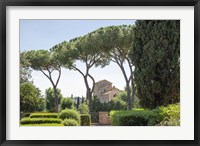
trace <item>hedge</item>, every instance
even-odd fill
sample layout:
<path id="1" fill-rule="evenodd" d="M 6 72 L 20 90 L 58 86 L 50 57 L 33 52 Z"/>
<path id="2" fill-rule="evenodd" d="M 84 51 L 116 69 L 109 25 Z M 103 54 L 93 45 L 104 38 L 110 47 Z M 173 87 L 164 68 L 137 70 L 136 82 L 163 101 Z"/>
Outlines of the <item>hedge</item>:
<path id="1" fill-rule="evenodd" d="M 33 113 L 28 117 L 33 118 L 58 118 L 58 114 L 56 113 Z"/>
<path id="2" fill-rule="evenodd" d="M 91 124 L 91 116 L 88 114 L 81 114 L 81 118 L 80 116 L 81 120 L 81 126 L 90 126 Z"/>
<path id="3" fill-rule="evenodd" d="M 21 112 L 20 115 L 20 117 L 21 119 L 25 117 L 29 117 L 31 113 L 25 113 Z"/>
<path id="4" fill-rule="evenodd" d="M 62 120 L 61 119 L 49 118 L 25 118 L 21 119 L 20 123 L 23 124 L 41 124 L 54 123 L 58 123 L 58 124 L 62 123 Z"/>
<path id="5" fill-rule="evenodd" d="M 111 124 L 114 126 L 147 126 L 148 124 L 148 120 L 151 115 L 152 117 L 152 113 L 148 110 L 132 110 L 130 111 L 112 111 L 110 112 L 110 116 Z"/>
<path id="6" fill-rule="evenodd" d="M 74 119 L 65 119 L 63 122 L 64 126 L 79 126 L 78 122 Z"/>
<path id="7" fill-rule="evenodd" d="M 176 126 L 180 125 L 180 104 L 173 104 L 166 107 L 162 107 L 164 106 L 151 110 L 147 109 L 136 109 L 129 111 L 112 111 L 110 112 L 110 116 L 111 124 L 114 126 Z"/>
<path id="8" fill-rule="evenodd" d="M 19 126 L 65 126 L 61 123 L 62 124 L 51 123 L 49 124 L 22 124 Z"/>
<path id="9" fill-rule="evenodd" d="M 68 119 L 73 119 L 77 121 L 79 124 L 80 122 L 80 115 L 76 110 L 70 109 L 65 109 L 64 111 L 63 109 L 59 115 L 59 118 L 63 120 Z"/>

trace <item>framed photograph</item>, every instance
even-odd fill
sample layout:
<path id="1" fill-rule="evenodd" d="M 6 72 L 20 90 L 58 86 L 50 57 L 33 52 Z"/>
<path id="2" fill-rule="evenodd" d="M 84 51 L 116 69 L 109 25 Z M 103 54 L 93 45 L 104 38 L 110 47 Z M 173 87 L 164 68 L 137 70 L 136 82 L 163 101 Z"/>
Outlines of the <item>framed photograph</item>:
<path id="1" fill-rule="evenodd" d="M 2 0 L 0 4 L 0 28 L 0 46 L 0 81 L 1 85 L 0 92 L 0 117 L 0 142 L 1 146 L 34 145 L 107 145 L 111 144 L 118 145 L 159 145 L 163 146 L 168 145 L 199 145 L 199 93 L 198 89 L 199 81 L 198 76 L 199 50 L 200 1 L 196 0 L 173 1 L 167 0 L 123 0 L 108 1 L 100 0 L 95 1 L 89 0 L 39 0 Z"/>

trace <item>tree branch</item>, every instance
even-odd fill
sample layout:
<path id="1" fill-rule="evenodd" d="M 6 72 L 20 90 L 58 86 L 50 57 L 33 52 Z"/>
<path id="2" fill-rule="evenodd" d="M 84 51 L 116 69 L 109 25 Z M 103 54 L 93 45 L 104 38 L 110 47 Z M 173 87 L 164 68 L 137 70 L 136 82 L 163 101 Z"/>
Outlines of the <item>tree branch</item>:
<path id="1" fill-rule="evenodd" d="M 91 92 L 95 91 L 94 90 L 95 84 L 95 80 L 89 73 L 88 76 L 92 79 L 93 83 L 93 84 Z"/>
<path id="2" fill-rule="evenodd" d="M 53 86 L 55 86 L 53 81 L 50 75 L 49 77 L 44 71 L 40 69 L 41 72 L 49 79 Z M 48 71 L 49 73 L 49 70 Z"/>
<path id="3" fill-rule="evenodd" d="M 75 70 L 79 72 L 83 77 L 85 76 L 83 72 L 79 69 L 76 67 L 72 65 L 71 67 Z"/>
<path id="4" fill-rule="evenodd" d="M 61 73 L 61 68 L 58 69 L 59 74 L 55 85 L 57 88 L 58 83 L 60 79 Z"/>

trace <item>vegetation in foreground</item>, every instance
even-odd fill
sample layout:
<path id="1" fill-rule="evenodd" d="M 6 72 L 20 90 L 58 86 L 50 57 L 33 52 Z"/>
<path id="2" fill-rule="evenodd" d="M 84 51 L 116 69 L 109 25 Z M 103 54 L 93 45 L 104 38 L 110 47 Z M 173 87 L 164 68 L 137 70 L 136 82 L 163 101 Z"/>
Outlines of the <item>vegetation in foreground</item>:
<path id="1" fill-rule="evenodd" d="M 180 104 L 172 104 L 165 107 L 161 106 L 163 107 L 156 108 L 152 110 L 148 109 L 138 108 L 132 110 L 126 111 L 111 111 L 110 113 L 110 117 L 112 126 L 180 126 Z"/>

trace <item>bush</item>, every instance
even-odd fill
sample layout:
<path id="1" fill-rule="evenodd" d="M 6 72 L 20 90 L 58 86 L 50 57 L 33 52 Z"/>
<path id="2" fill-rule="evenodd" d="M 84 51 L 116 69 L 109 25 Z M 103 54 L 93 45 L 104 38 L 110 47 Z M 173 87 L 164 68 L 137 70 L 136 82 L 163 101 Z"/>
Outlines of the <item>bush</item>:
<path id="1" fill-rule="evenodd" d="M 99 121 L 99 113 L 97 112 L 92 112 L 90 113 L 91 117 L 91 122 L 94 123 L 98 123 Z"/>
<path id="2" fill-rule="evenodd" d="M 24 113 L 24 117 L 29 117 L 31 113 Z"/>
<path id="3" fill-rule="evenodd" d="M 21 124 L 21 126 L 65 126 L 61 123 L 62 124 L 51 123 L 49 124 Z"/>
<path id="4" fill-rule="evenodd" d="M 79 126 L 78 122 L 76 120 L 72 119 L 65 119 L 63 122 L 64 126 Z"/>
<path id="5" fill-rule="evenodd" d="M 20 112 L 20 117 L 21 119 L 25 117 L 29 117 L 31 113 L 26 113 Z"/>
<path id="6" fill-rule="evenodd" d="M 124 101 L 118 98 L 113 98 L 111 102 L 111 107 L 110 108 L 114 110 L 126 110 L 127 108 L 127 103 Z"/>
<path id="7" fill-rule="evenodd" d="M 22 118 L 24 119 L 20 120 L 20 124 L 42 124 L 55 123 L 59 124 L 63 122 L 62 121 L 61 119 L 49 118 Z"/>
<path id="8" fill-rule="evenodd" d="M 148 119 L 152 116 L 152 112 L 151 112 L 148 110 L 133 110 L 129 111 L 111 111 L 110 114 L 111 124 L 114 126 L 147 126 L 148 124 L 149 119 L 148 121 Z"/>
<path id="9" fill-rule="evenodd" d="M 78 111 L 82 114 L 88 114 L 89 112 L 89 110 L 88 105 L 84 104 L 80 104 L 78 108 Z"/>
<path id="10" fill-rule="evenodd" d="M 61 104 L 61 108 L 62 110 L 67 108 L 68 109 L 74 109 L 74 103 L 73 99 L 69 98 L 63 98 Z"/>
<path id="11" fill-rule="evenodd" d="M 160 121 L 157 125 L 164 126 L 180 126 L 180 104 L 172 104 L 166 107 L 160 107 L 159 109 L 161 112 L 162 119 Z"/>
<path id="12" fill-rule="evenodd" d="M 30 118 L 58 118 L 58 114 L 56 113 L 32 113 L 30 116 Z"/>
<path id="13" fill-rule="evenodd" d="M 67 109 L 62 111 L 61 112 L 59 116 L 59 118 L 63 120 L 68 119 L 73 119 L 77 121 L 79 124 L 80 122 L 80 114 L 75 110 L 71 109 Z"/>
<path id="14" fill-rule="evenodd" d="M 91 124 L 91 116 L 88 114 L 81 114 L 81 126 L 90 126 Z"/>
<path id="15" fill-rule="evenodd" d="M 114 126 L 156 126 L 154 125 L 161 126 L 176 126 L 180 125 L 180 104 L 173 104 L 166 107 L 162 107 L 164 106 L 151 110 L 145 109 L 140 108 L 129 111 L 111 111 L 110 114 L 111 124 Z"/>

